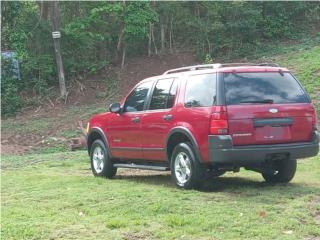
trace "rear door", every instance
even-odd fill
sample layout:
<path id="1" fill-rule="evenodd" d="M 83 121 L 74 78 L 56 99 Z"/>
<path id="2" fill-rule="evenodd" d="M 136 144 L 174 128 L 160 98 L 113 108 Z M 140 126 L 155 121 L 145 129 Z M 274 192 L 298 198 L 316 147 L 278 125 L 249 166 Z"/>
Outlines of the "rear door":
<path id="1" fill-rule="evenodd" d="M 313 109 L 307 95 L 294 77 L 289 72 L 261 72 L 239 73 L 224 73 L 224 80 L 227 109 L 228 113 L 229 131 L 235 145 L 270 144 L 300 142 L 306 142 L 311 140 L 312 136 L 312 117 Z"/>
<path id="2" fill-rule="evenodd" d="M 143 158 L 151 160 L 166 160 L 165 146 L 164 146 L 168 132 L 172 127 L 174 123 L 174 118 L 175 118 L 172 107 L 174 106 L 176 95 L 178 83 L 178 79 L 170 78 L 165 79 L 159 79 L 156 83 L 153 92 L 151 96 L 149 107 L 144 113 L 142 119 L 141 130 L 143 135 L 142 138 L 142 144 Z"/>

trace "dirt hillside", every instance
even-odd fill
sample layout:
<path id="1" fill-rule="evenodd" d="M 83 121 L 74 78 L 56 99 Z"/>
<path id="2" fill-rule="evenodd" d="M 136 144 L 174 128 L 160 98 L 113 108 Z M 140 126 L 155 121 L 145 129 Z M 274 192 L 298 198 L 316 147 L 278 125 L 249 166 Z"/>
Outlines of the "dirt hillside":
<path id="1" fill-rule="evenodd" d="M 102 69 L 97 73 L 93 75 L 75 79 L 69 82 L 68 95 L 67 101 L 65 102 L 58 98 L 48 97 L 42 98 L 40 106 L 24 108 L 16 117 L 2 120 L 1 150 L 1 154 L 23 154 L 27 152 L 40 151 L 52 151 L 64 149 L 68 147 L 71 138 L 81 136 L 81 132 L 78 121 L 82 121 L 84 126 L 89 118 L 95 113 L 105 111 L 106 105 L 114 101 L 120 100 L 136 83 L 145 78 L 152 76 L 161 74 L 168 69 L 195 64 L 197 60 L 192 53 L 184 53 L 174 54 L 162 56 L 133 58 L 128 60 L 123 69 L 117 66 L 109 66 Z M 58 97 L 58 87 L 49 89 Z"/>

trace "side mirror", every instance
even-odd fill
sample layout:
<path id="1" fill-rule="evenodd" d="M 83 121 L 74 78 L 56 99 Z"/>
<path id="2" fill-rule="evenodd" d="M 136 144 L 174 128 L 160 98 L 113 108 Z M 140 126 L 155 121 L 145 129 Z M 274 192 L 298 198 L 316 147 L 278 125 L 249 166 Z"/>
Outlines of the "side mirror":
<path id="1" fill-rule="evenodd" d="M 113 103 L 111 104 L 110 104 L 109 108 L 110 112 L 115 113 L 120 113 L 121 111 L 121 107 L 120 103 Z"/>

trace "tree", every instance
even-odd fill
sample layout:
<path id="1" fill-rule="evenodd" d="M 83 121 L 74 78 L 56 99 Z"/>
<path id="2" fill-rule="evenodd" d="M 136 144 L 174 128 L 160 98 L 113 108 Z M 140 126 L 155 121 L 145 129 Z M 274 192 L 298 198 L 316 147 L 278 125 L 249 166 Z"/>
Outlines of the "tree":
<path id="1" fill-rule="evenodd" d="M 66 88 L 64 71 L 62 58 L 61 53 L 60 40 L 60 36 L 54 36 L 53 34 L 54 48 L 54 52 L 55 50 L 57 68 L 59 81 L 60 91 L 61 97 L 65 98 L 67 94 Z M 60 14 L 59 3 L 58 1 L 55 1 L 51 2 L 51 9 L 50 9 L 52 25 L 52 31 L 60 34 Z"/>
<path id="2" fill-rule="evenodd" d="M 21 63 L 21 73 L 22 79 L 17 86 L 18 90 L 31 90 L 41 97 L 47 97 L 47 88 L 58 84 L 57 76 L 63 97 L 66 93 L 66 86 L 65 79 L 71 80 L 80 76 L 84 77 L 89 73 L 94 73 L 107 65 L 124 65 L 127 57 L 157 54 L 161 51 L 163 55 L 167 52 L 191 50 L 196 53 L 200 61 L 221 58 L 229 61 L 250 54 L 254 55 L 257 51 L 286 39 L 296 39 L 313 31 L 318 31 L 320 16 L 320 4 L 316 2 L 211 2 L 202 1 L 180 2 L 169 2 L 155 1 L 147 2 L 139 1 L 135 2 L 129 1 L 61 1 L 56 3 L 44 1 L 4 1 L 1 5 L 1 48 L 15 51 Z M 61 31 L 64 41 L 52 40 L 51 31 Z"/>

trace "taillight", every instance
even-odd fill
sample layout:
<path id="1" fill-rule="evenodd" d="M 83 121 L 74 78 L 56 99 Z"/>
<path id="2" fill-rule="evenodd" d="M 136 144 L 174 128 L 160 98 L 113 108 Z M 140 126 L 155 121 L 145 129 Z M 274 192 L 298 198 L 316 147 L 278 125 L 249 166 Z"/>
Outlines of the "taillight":
<path id="1" fill-rule="evenodd" d="M 314 130 L 317 130 L 317 122 L 318 124 L 317 111 L 316 109 L 313 105 L 313 109 L 312 122 Z"/>
<path id="2" fill-rule="evenodd" d="M 213 112 L 211 116 L 210 129 L 210 134 L 215 135 L 223 135 L 228 134 L 228 120 L 226 108 L 225 106 L 215 106 L 213 110 Z"/>

